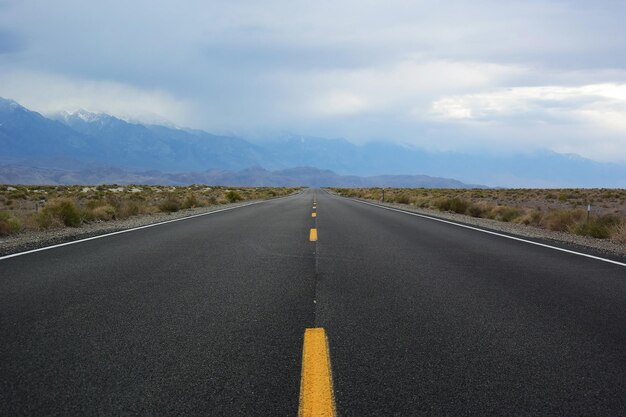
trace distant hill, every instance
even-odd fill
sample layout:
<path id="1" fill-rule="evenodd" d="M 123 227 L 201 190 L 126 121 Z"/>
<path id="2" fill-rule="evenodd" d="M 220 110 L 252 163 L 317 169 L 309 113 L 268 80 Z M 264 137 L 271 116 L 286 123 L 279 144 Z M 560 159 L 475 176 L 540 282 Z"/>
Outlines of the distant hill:
<path id="1" fill-rule="evenodd" d="M 262 167 L 273 173 L 296 167 L 315 167 L 320 170 L 307 176 L 301 172 L 300 178 L 308 178 L 312 175 L 318 176 L 319 180 L 327 179 L 325 172 L 330 171 L 338 177 L 348 178 L 367 177 L 369 182 L 392 180 L 397 183 L 413 184 L 416 177 L 456 178 L 465 183 L 477 183 L 492 186 L 525 187 L 626 187 L 626 164 L 596 162 L 574 155 L 567 155 L 546 151 L 523 154 L 500 155 L 483 153 L 433 152 L 385 142 L 378 142 L 356 145 L 343 139 L 331 139 L 286 135 L 257 143 L 231 136 L 215 135 L 199 130 L 183 129 L 167 126 L 133 123 L 105 114 L 97 114 L 84 111 L 60 114 L 47 118 L 20 105 L 14 101 L 0 98 L 0 165 L 11 166 L 14 173 L 19 166 L 70 172 L 74 175 L 106 169 L 117 169 L 127 174 L 139 172 L 156 171 L 176 174 L 226 171 L 230 173 L 245 172 L 252 167 Z"/>
<path id="2" fill-rule="evenodd" d="M 58 115 L 57 119 L 77 132 L 91 138 L 99 155 L 93 157 L 100 162 L 117 165 L 122 167 L 136 169 L 159 169 L 173 171 L 186 171 L 202 169 L 209 167 L 221 169 L 238 169 L 245 166 L 255 165 L 265 161 L 264 150 L 240 138 L 213 135 L 199 130 L 187 130 L 155 125 L 145 125 L 130 123 L 106 114 L 96 114 L 83 111 L 74 113 Z"/>
<path id="3" fill-rule="evenodd" d="M 0 183 L 9 184 L 37 185 L 42 184 L 54 185 L 75 184 L 143 184 L 182 185 L 199 184 L 237 186 L 298 186 L 321 187 L 327 186 L 348 187 L 378 187 L 473 188 L 482 186 L 466 184 L 456 180 L 419 175 L 415 176 L 376 176 L 372 177 L 342 176 L 331 171 L 308 167 L 303 167 L 274 171 L 269 171 L 259 167 L 255 167 L 239 171 L 211 170 L 200 172 L 176 173 L 165 173 L 153 170 L 152 171 L 136 172 L 110 167 L 91 168 L 79 170 L 44 168 L 19 165 L 1 165 L 0 170 Z"/>
<path id="4" fill-rule="evenodd" d="M 269 150 L 274 160 L 284 160 L 291 157 L 300 165 L 307 165 L 335 171 L 342 174 L 368 176 L 389 174 L 398 175 L 411 174 L 425 174 L 436 177 L 456 178 L 464 182 L 487 184 L 491 186 L 516 187 L 626 187 L 626 163 L 603 163 L 594 161 L 571 154 L 561 154 L 546 150 L 529 153 L 504 154 L 486 153 L 432 152 L 389 143 L 373 142 L 358 146 L 341 139 L 319 139 L 293 135 L 264 143 L 263 147 Z"/>

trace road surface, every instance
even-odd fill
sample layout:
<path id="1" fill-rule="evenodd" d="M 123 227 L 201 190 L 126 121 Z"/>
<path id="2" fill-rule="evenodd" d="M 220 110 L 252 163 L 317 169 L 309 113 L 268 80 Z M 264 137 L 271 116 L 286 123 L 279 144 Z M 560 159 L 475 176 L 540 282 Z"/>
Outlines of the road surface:
<path id="1" fill-rule="evenodd" d="M 337 415 L 345 416 L 552 416 L 626 416 L 626 267 L 598 260 L 385 209 L 309 189 L 302 194 L 176 222 L 0 260 L 0 416 L 183 415 L 226 416 L 296 416 L 298 412 L 304 329 L 324 328 L 327 334 Z M 312 228 L 318 239 L 311 242 Z"/>

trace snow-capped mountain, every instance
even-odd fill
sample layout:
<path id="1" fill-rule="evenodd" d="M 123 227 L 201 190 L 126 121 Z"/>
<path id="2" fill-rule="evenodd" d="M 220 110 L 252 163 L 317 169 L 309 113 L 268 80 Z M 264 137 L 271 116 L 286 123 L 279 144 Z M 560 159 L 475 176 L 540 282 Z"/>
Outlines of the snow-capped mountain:
<path id="1" fill-rule="evenodd" d="M 236 169 L 260 164 L 263 159 L 261 149 L 241 139 L 214 135 L 199 131 L 189 131 L 161 126 L 149 126 L 133 123 L 108 115 L 81 111 L 56 115 L 52 120 L 8 100 L 0 99 L 0 144 L 4 150 L 0 156 L 0 161 L 25 161 L 70 159 L 86 163 L 114 166 L 127 169 L 145 170 L 158 169 L 172 172 L 180 172 L 208 169 Z"/>
<path id="2" fill-rule="evenodd" d="M 69 125 L 75 123 L 79 121 L 85 123 L 102 123 L 114 117 L 103 113 L 90 112 L 90 111 L 83 109 L 79 109 L 71 112 L 66 111 L 54 114 L 49 117 L 63 122 Z"/>
<path id="3" fill-rule="evenodd" d="M 286 135 L 273 140 L 255 144 L 237 137 L 214 135 L 203 131 L 129 122 L 109 115 L 81 110 L 48 118 L 27 109 L 12 100 L 0 99 L 0 164 L 18 163 L 41 168 L 73 169 L 97 166 L 115 167 L 130 171 L 158 170 L 171 173 L 202 172 L 209 170 L 241 171 L 255 166 L 274 171 L 306 166 L 333 171 L 342 176 L 425 175 L 442 178 L 458 178 L 465 182 L 495 186 L 524 187 L 626 187 L 626 164 L 599 163 L 573 155 L 565 155 L 547 151 L 526 154 L 498 155 L 455 153 L 436 153 L 388 143 L 370 143 L 359 146 L 342 139 L 311 138 L 299 135 Z M 414 184 L 410 178 L 406 184 Z"/>

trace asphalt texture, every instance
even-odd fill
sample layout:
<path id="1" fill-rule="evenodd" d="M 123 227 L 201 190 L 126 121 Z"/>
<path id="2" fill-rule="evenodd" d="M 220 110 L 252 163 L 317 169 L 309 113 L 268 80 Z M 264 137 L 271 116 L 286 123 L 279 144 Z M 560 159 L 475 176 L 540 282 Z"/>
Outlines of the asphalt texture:
<path id="1" fill-rule="evenodd" d="M 310 189 L 299 195 L 0 261 L 0 416 L 166 416 L 183 415 L 226 416 L 297 416 L 303 334 L 306 327 L 324 327 L 328 334 L 338 415 L 345 416 L 626 416 L 626 268 L 359 203 Z M 317 226 L 318 242 L 309 242 L 309 228 Z M 317 218 L 311 218 L 313 196 L 317 198 Z"/>

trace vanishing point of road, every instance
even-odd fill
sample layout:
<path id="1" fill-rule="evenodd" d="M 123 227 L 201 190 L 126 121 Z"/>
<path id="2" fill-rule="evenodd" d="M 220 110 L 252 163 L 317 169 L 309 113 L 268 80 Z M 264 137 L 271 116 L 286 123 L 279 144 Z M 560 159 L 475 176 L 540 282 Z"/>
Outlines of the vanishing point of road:
<path id="1" fill-rule="evenodd" d="M 318 415 L 372 416 L 626 416 L 626 265 L 551 248 L 338 197 L 319 190 L 307 190 L 297 195 L 0 260 L 0 416 L 292 416 L 307 415 L 307 405 L 328 407 Z"/>

